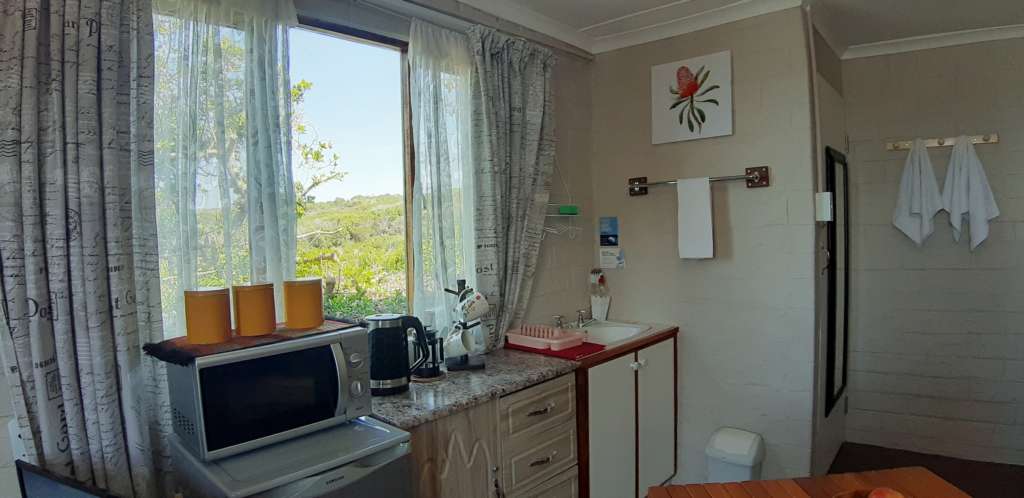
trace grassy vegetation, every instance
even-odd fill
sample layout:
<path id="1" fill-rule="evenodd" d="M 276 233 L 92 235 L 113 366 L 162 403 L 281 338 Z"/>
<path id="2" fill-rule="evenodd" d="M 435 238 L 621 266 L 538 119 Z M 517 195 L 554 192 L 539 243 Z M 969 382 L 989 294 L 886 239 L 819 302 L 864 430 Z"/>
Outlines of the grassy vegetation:
<path id="1" fill-rule="evenodd" d="M 356 317 L 385 312 L 402 313 L 407 312 L 404 200 L 402 195 L 381 195 L 377 196 L 359 196 L 348 200 L 340 199 L 328 202 L 309 202 L 298 221 L 297 276 L 319 276 L 325 281 L 325 311 L 329 314 Z"/>

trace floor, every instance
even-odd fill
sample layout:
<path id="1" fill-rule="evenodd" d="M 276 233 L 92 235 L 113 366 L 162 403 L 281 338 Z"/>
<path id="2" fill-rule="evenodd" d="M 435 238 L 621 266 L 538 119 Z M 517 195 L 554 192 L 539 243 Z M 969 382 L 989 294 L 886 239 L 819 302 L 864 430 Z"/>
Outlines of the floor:
<path id="1" fill-rule="evenodd" d="M 1024 498 L 1024 466 L 972 461 L 853 443 L 844 443 L 841 448 L 830 469 L 830 473 L 852 472 L 910 466 L 923 466 L 961 489 L 975 498 Z"/>

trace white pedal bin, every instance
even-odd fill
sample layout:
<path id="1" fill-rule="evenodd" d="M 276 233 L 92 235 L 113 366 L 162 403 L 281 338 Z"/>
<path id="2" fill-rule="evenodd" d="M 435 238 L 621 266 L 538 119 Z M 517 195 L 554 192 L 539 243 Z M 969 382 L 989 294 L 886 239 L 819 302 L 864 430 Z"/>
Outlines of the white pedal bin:
<path id="1" fill-rule="evenodd" d="M 728 427 L 722 427 L 713 434 L 707 445 L 706 450 L 708 473 L 708 482 L 730 482 L 754 480 L 760 479 L 762 462 L 764 457 L 764 443 L 762 437 L 758 434 L 740 429 Z"/>

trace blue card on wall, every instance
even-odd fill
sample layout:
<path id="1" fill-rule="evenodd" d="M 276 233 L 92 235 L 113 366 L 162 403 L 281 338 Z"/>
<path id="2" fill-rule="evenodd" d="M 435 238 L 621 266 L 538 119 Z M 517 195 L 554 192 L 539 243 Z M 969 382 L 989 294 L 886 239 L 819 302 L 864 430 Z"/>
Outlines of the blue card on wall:
<path id="1" fill-rule="evenodd" d="M 619 246 L 619 223 L 617 217 L 600 217 L 599 221 L 600 237 L 600 246 L 607 247 Z"/>

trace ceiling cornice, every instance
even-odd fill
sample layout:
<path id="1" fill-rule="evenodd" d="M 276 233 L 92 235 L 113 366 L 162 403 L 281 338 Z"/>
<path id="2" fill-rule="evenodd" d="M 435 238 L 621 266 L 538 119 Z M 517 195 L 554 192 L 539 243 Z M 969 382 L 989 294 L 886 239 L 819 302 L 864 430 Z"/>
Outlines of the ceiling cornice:
<path id="1" fill-rule="evenodd" d="M 590 36 L 585 32 L 599 25 L 580 30 L 532 10 L 504 0 L 458 0 L 462 3 L 570 44 L 594 54 L 605 52 L 693 32 L 739 20 L 802 5 L 802 0 L 738 0 L 728 5 L 699 13 L 665 20 L 654 24 L 598 37 Z M 607 28 L 634 18 L 635 14 L 600 23 L 599 26 Z M 650 11 L 659 10 L 667 6 L 663 6 Z"/>
<path id="2" fill-rule="evenodd" d="M 672 37 L 697 31 L 740 20 L 794 7 L 801 6 L 801 0 L 741 0 L 729 5 L 687 16 L 669 20 L 641 28 L 596 38 L 592 46 L 592 53 L 601 53 Z"/>
<path id="3" fill-rule="evenodd" d="M 591 45 L 594 41 L 591 37 L 568 25 L 532 10 L 519 6 L 512 2 L 500 0 L 457 0 L 460 2 L 530 29 L 547 35 L 592 53 Z"/>
<path id="4" fill-rule="evenodd" d="M 1024 38 L 1024 24 L 1012 25 L 968 30 L 906 38 L 851 46 L 843 52 L 842 60 L 893 54 L 975 43 L 1016 38 Z"/>

